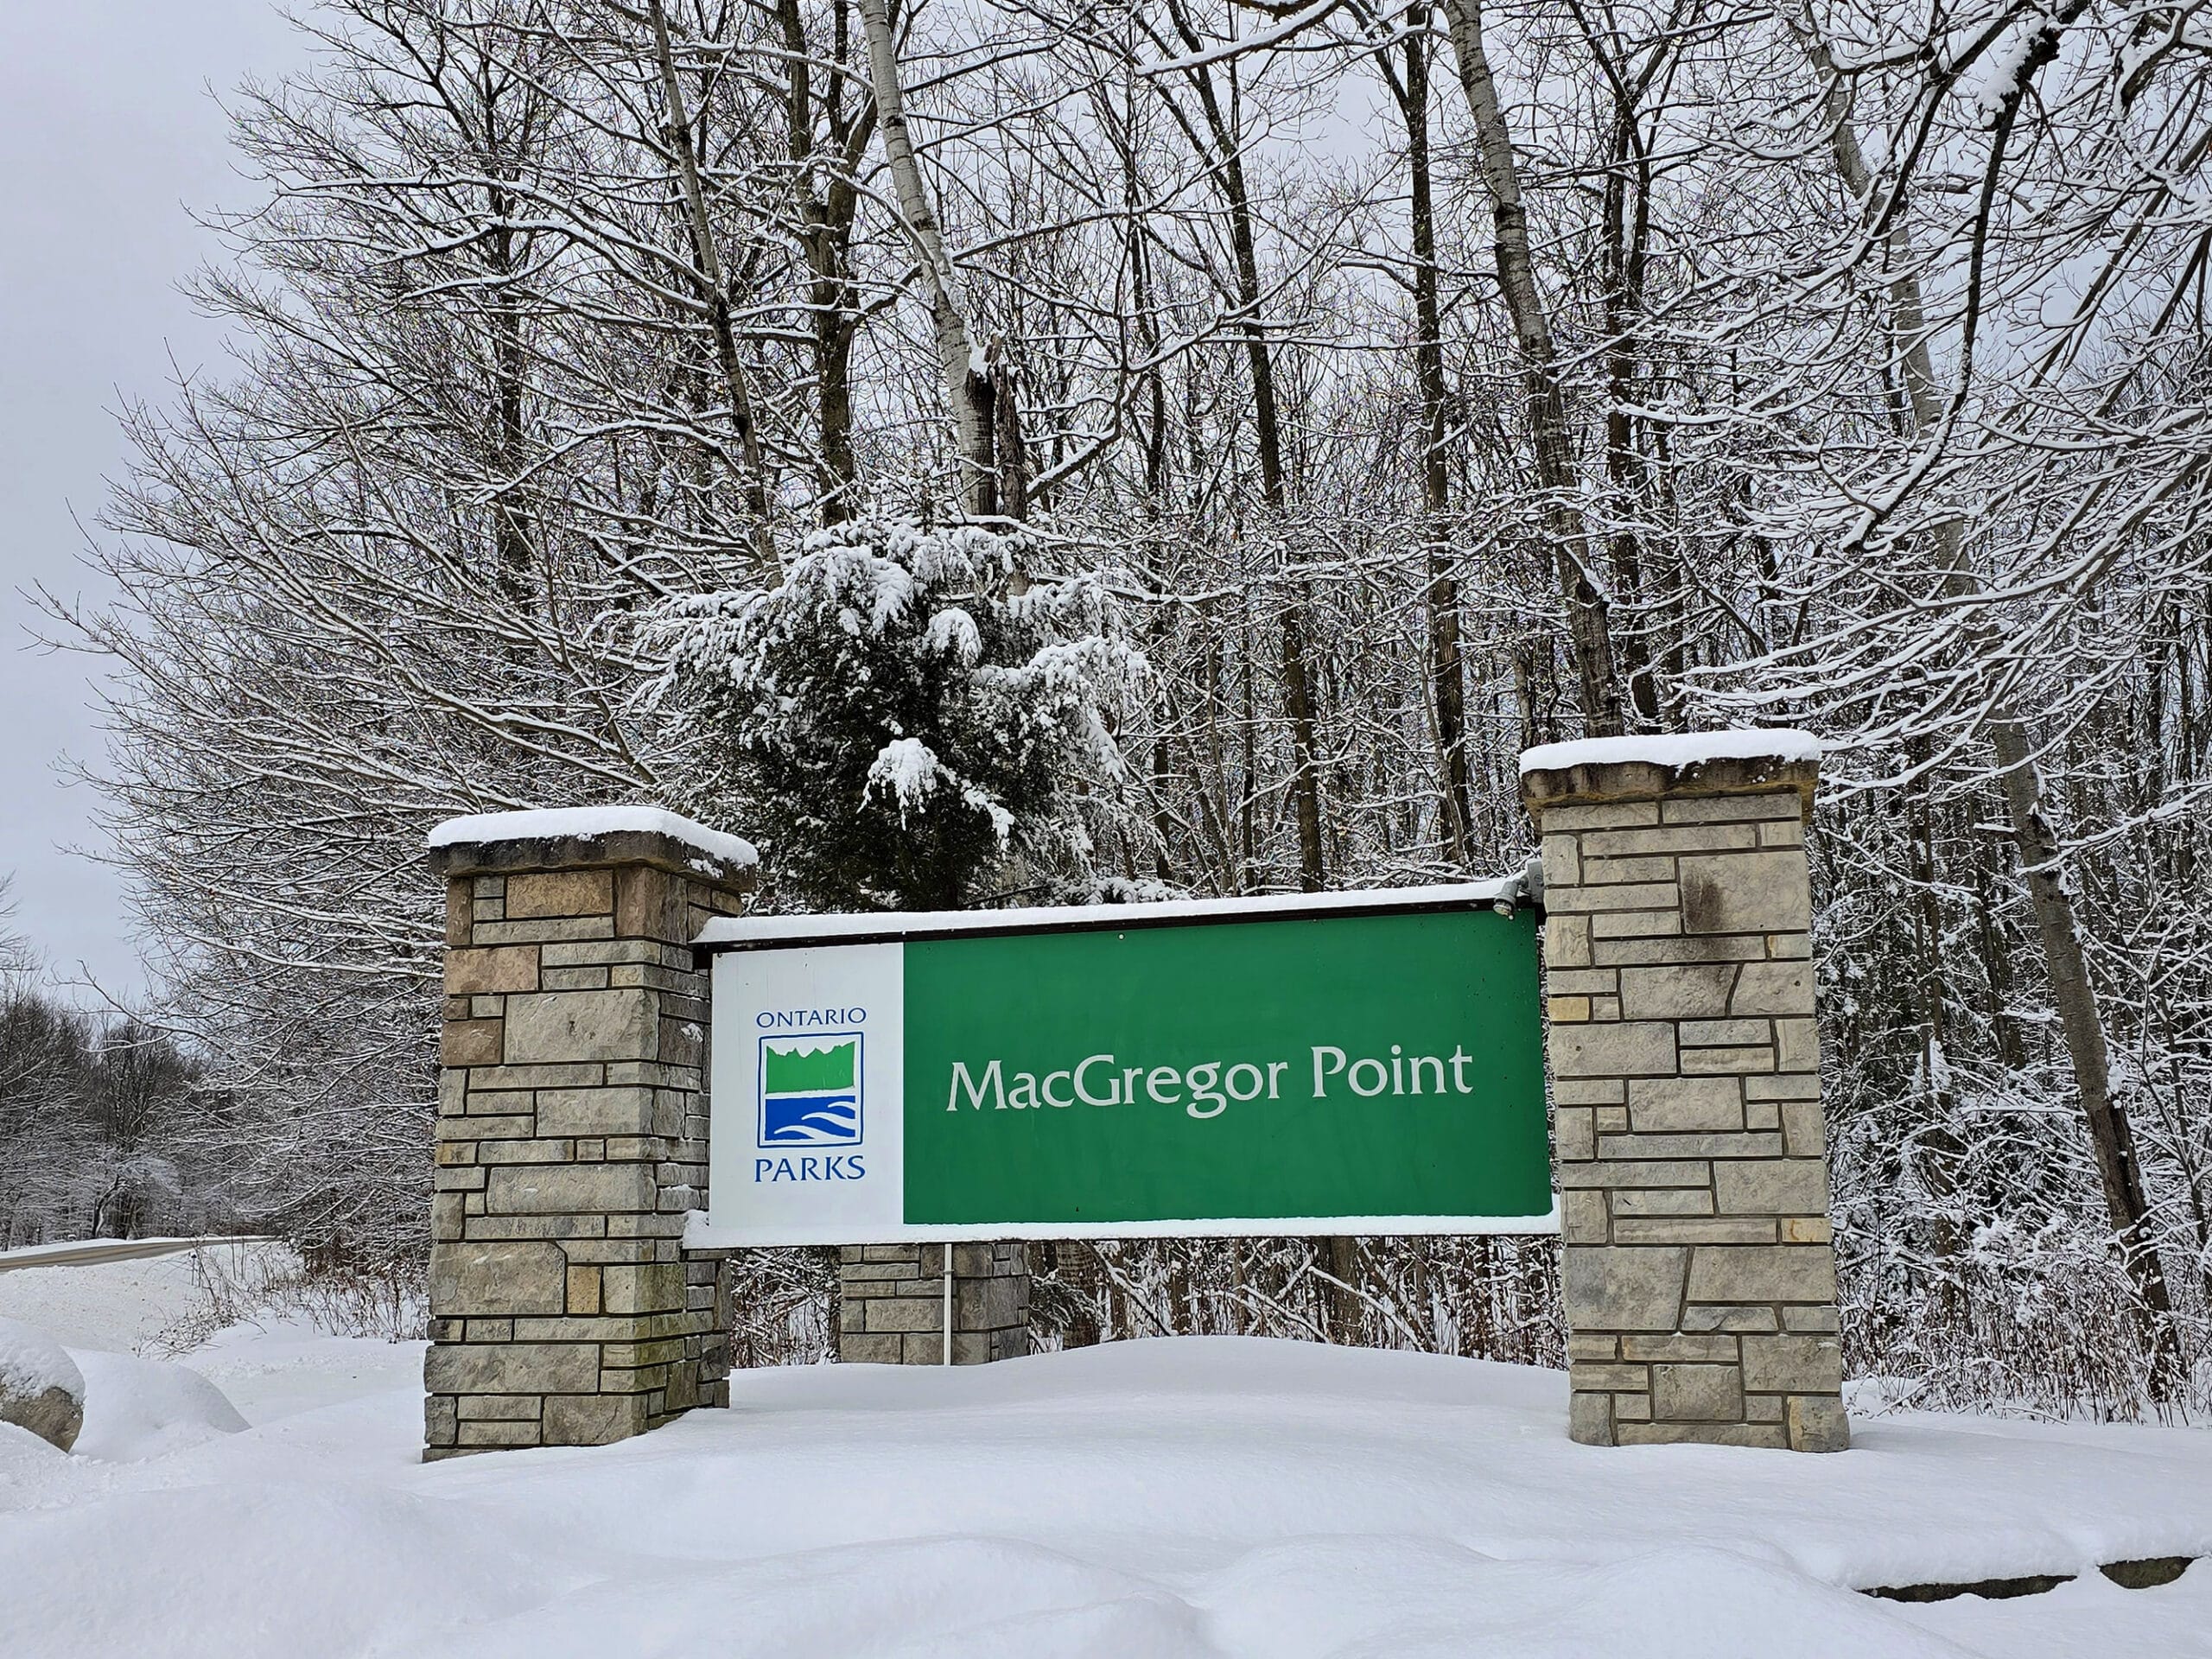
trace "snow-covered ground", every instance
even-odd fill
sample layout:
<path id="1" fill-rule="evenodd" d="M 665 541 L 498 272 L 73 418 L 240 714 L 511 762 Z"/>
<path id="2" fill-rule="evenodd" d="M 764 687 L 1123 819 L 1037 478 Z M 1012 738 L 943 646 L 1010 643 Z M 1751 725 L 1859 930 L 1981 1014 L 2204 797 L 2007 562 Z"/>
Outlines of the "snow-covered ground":
<path id="1" fill-rule="evenodd" d="M 0 1427 L 0 1655 L 77 1656 L 658 1656 L 856 1659 L 862 1656 L 1306 1659 L 1309 1656 L 1872 1656 L 1878 1659 L 2212 1655 L 2212 1563 L 2159 1590 L 2122 1591 L 2094 1573 L 2098 1561 L 2212 1551 L 2212 1435 L 2188 1429 L 2063 1427 L 1919 1415 L 1860 1421 L 1855 1449 L 1837 1458 L 1700 1448 L 1588 1449 L 1567 1443 L 1560 1376 L 1433 1357 L 1225 1339 L 1147 1341 L 957 1371 L 837 1367 L 741 1375 L 733 1405 L 618 1447 L 506 1453 L 421 1465 L 417 1345 L 365 1342 L 285 1326 L 229 1330 L 177 1365 L 77 1347 L 89 1390 L 83 1453 L 71 1458 Z M 2085 1575 L 2047 1596 L 1909 1606 L 1855 1594 L 1855 1586 L 2063 1572 Z M 125 1316 L 143 1324 L 145 1287 L 118 1287 Z M 0 1312 L 36 1319 L 7 1281 L 0 1274 Z M 79 1284 L 67 1311 L 85 1319 L 96 1287 Z M 124 1265 L 50 1271 L 119 1277 Z"/>

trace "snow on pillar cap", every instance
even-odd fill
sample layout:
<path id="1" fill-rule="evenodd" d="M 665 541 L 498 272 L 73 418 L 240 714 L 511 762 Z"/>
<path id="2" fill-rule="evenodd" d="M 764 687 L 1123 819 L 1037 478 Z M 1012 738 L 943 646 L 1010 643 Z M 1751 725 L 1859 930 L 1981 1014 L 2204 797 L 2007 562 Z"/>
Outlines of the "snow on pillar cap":
<path id="1" fill-rule="evenodd" d="M 1808 815 L 1823 745 L 1808 732 L 1786 728 L 1649 734 L 1579 741 L 1531 747 L 1520 756 L 1522 793 L 1529 809 L 1602 800 L 1650 798 L 1663 794 L 1718 794 L 1795 789 Z"/>
<path id="2" fill-rule="evenodd" d="M 467 868 L 502 868 L 636 859 L 689 873 L 728 879 L 758 866 L 758 853 L 751 842 L 661 809 L 639 804 L 531 810 L 457 817 L 442 821 L 430 831 L 424 844 L 449 874 Z M 570 843 L 572 850 L 554 860 L 535 851 L 551 843 Z M 652 851 L 654 842 L 683 849 L 689 855 L 677 860 Z"/>

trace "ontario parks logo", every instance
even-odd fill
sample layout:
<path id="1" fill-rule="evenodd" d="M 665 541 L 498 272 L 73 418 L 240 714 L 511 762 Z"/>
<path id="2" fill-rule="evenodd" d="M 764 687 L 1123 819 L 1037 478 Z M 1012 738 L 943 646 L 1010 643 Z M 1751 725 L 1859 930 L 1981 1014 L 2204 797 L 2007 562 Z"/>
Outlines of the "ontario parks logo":
<path id="1" fill-rule="evenodd" d="M 817 1036 L 760 1039 L 759 1078 L 760 1108 L 758 1145 L 762 1147 L 858 1146 L 861 1141 L 861 1033 L 840 1033 Z"/>

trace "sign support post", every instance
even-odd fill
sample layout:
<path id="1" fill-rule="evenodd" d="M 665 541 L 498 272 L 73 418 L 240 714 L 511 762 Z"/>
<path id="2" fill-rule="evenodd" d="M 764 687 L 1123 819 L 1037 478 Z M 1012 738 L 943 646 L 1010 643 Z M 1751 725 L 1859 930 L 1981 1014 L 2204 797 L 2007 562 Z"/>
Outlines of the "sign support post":
<path id="1" fill-rule="evenodd" d="M 1809 870 L 1803 842 L 1817 772 L 1818 745 L 1800 733 L 1756 732 L 1561 744 L 1523 755 L 1522 796 L 1541 836 L 1546 907 L 1547 1027 L 1563 1216 L 1562 1292 L 1569 1338 L 1573 1438 L 1588 1445 L 1691 1442 L 1827 1451 L 1847 1446 L 1811 954 Z"/>

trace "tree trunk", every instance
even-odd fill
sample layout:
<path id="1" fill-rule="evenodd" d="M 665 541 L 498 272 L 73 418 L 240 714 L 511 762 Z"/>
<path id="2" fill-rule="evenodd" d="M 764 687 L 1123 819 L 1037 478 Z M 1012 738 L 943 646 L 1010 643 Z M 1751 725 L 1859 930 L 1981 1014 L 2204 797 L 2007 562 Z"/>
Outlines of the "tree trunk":
<path id="1" fill-rule="evenodd" d="M 1428 0 L 1418 0 L 1408 10 L 1403 82 L 1395 87 L 1407 130 L 1416 335 L 1415 362 L 1423 442 L 1421 473 L 1428 581 L 1426 597 L 1431 687 L 1441 771 L 1440 796 L 1447 853 L 1465 869 L 1474 868 L 1471 788 L 1466 750 L 1464 668 L 1457 562 L 1451 543 L 1448 456 L 1449 404 L 1442 341 L 1441 309 L 1436 260 L 1428 126 Z"/>
<path id="2" fill-rule="evenodd" d="M 1200 66 L 1191 75 L 1220 159 L 1219 175 L 1230 216 L 1242 334 L 1253 383 L 1255 429 L 1264 501 L 1275 534 L 1286 529 L 1288 487 L 1281 454 L 1281 427 L 1271 352 L 1258 312 L 1262 300 L 1253 223 L 1239 138 L 1224 118 L 1208 70 Z M 1318 757 L 1318 724 L 1308 653 L 1307 601 L 1302 580 L 1293 578 L 1281 623 L 1281 653 L 1285 707 L 1293 741 L 1293 766 L 1289 786 L 1299 845 L 1300 887 L 1308 893 L 1323 890 L 1325 877 Z M 1196 52 L 1201 44 L 1178 10 L 1174 16 L 1187 47 Z"/>
<path id="3" fill-rule="evenodd" d="M 2150 1323 L 2152 1398 L 2168 1400 L 2179 1386 L 2181 1365 L 2169 1291 L 2153 1238 L 2131 1122 L 2123 1104 L 2112 1096 L 2106 1030 L 2082 949 L 2081 930 L 2024 720 L 2006 700 L 1993 698 L 1986 716 L 2004 799 L 2112 1226 Z M 1902 345 L 1906 397 L 1915 434 L 1929 433 L 1942 416 L 1927 337 L 1923 290 L 1911 263 L 1907 230 L 1901 213 L 1891 221 L 1891 322 Z M 1872 203 L 1875 186 L 1849 120 L 1849 94 L 1824 40 L 1806 17 L 1795 23 L 1812 63 L 1829 85 L 1826 110 L 1835 163 L 1847 191 L 1862 205 Z M 1953 518 L 1937 528 L 1946 599 L 1973 601 L 1984 591 L 1966 548 L 1962 524 Z M 2040 54 L 2032 53 L 1993 127 L 2001 144 Z"/>
<path id="4" fill-rule="evenodd" d="M 1483 44 L 1480 0 L 1442 0 L 1475 132 L 1478 162 L 1494 207 L 1493 253 L 1499 285 L 1513 327 L 1522 363 L 1526 411 L 1531 432 L 1544 526 L 1569 625 L 1569 637 L 1585 726 L 1591 736 L 1618 735 L 1625 726 L 1615 670 L 1607 601 L 1591 575 L 1587 530 L 1577 505 L 1573 450 L 1548 318 L 1534 271 L 1516 156 Z"/>
<path id="5" fill-rule="evenodd" d="M 961 509 L 969 517 L 987 517 L 997 509 L 990 380 L 953 293 L 953 274 L 929 191 L 912 145 L 904 107 L 895 40 L 887 0 L 856 0 L 863 27 L 880 127 L 903 226 L 912 242 L 931 309 L 941 372 L 956 427 Z"/>
<path id="6" fill-rule="evenodd" d="M 705 202 L 694 141 L 674 59 L 663 0 L 647 0 L 667 111 L 667 138 L 676 153 L 694 254 L 694 273 L 709 315 L 716 358 L 729 403 L 730 416 L 746 477 L 744 487 L 757 552 L 765 563 L 772 557 L 766 471 L 754 416 L 735 344 L 729 301 Z"/>

